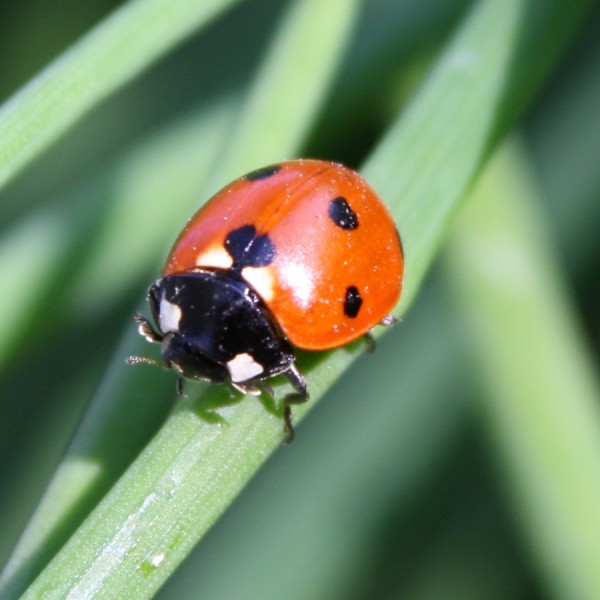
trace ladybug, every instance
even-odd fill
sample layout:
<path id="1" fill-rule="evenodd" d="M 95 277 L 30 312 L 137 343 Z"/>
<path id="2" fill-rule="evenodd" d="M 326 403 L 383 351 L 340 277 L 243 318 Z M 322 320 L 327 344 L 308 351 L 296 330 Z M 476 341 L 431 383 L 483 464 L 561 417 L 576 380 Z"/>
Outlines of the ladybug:
<path id="1" fill-rule="evenodd" d="M 177 239 L 163 268 L 162 275 L 148 290 L 148 300 L 156 328 L 141 314 L 134 315 L 143 338 L 161 345 L 162 366 L 174 369 L 178 375 L 178 392 L 182 392 L 182 378 L 215 382 L 227 382 L 242 393 L 257 395 L 270 390 L 264 380 L 280 374 L 288 379 L 295 391 L 283 399 L 284 430 L 287 443 L 294 438 L 290 405 L 308 400 L 306 381 L 296 366 L 294 348 L 316 351 L 338 347 L 364 336 L 377 324 L 390 325 L 396 320 L 389 314 L 401 296 L 403 273 L 403 252 L 400 238 L 387 208 L 358 173 L 340 164 L 304 158 L 264 167 L 241 177 L 217 193 L 190 220 Z M 156 360 L 131 356 L 127 362 L 156 364 Z"/>

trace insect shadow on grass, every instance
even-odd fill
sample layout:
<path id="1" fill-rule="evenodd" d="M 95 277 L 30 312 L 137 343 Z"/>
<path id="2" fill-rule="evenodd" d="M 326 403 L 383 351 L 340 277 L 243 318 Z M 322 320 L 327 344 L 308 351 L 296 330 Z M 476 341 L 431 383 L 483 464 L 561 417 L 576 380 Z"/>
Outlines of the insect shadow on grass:
<path id="1" fill-rule="evenodd" d="M 227 383 L 209 383 L 186 380 L 183 383 L 183 395 L 174 407 L 174 411 L 185 410 L 190 410 L 199 418 L 210 424 L 227 424 L 227 419 L 219 413 L 220 409 L 236 405 L 241 402 L 259 401 L 268 413 L 279 418 L 283 418 L 284 405 L 283 401 L 291 389 L 283 376 L 277 376 L 265 382 L 261 382 L 258 386 L 261 390 L 260 395 L 244 394 L 237 391 Z M 297 363 L 301 372 L 310 377 L 310 373 L 330 355 L 331 351 L 319 352 L 310 352 L 297 350 Z M 357 346 L 353 343 L 352 348 Z"/>

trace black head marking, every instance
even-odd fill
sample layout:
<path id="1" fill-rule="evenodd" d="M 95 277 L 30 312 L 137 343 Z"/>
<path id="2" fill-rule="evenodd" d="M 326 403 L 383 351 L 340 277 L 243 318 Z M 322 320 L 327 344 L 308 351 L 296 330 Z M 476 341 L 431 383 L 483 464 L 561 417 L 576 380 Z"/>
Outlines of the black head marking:
<path id="1" fill-rule="evenodd" d="M 346 230 L 355 230 L 359 225 L 357 214 L 352 209 L 347 200 L 343 197 L 338 197 L 330 201 L 328 212 L 329 216 L 335 225 Z"/>
<path id="2" fill-rule="evenodd" d="M 243 178 L 250 181 L 255 181 L 265 179 L 275 174 L 281 170 L 281 165 L 272 165 L 270 166 L 264 167 L 253 171 L 245 175 Z"/>
<path id="3" fill-rule="evenodd" d="M 358 315 L 363 301 L 359 291 L 356 286 L 349 286 L 346 291 L 344 302 L 344 313 L 347 317 L 354 318 Z"/>
<path id="4" fill-rule="evenodd" d="M 233 260 L 234 268 L 242 269 L 245 267 L 262 267 L 267 266 L 272 263 L 276 253 L 275 247 L 267 234 L 258 236 L 254 225 L 245 225 L 229 233 L 225 241 L 225 248 Z"/>

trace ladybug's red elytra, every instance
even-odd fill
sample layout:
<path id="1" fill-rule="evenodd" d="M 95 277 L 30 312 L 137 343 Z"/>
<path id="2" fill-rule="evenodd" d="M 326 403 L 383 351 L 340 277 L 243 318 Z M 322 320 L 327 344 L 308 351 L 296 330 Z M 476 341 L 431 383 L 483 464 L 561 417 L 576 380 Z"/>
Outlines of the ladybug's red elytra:
<path id="1" fill-rule="evenodd" d="M 323 350 L 338 347 L 364 336 L 377 324 L 390 325 L 394 320 L 390 313 L 401 295 L 404 259 L 400 238 L 387 208 L 359 174 L 343 165 L 317 160 L 291 160 L 253 171 L 222 189 L 192 217 L 173 246 L 160 277 L 147 293 L 156 328 L 141 314 L 134 315 L 141 334 L 150 342 L 160 343 L 163 366 L 174 369 L 179 375 L 178 386 L 181 390 L 181 378 L 231 383 L 239 392 L 257 394 L 268 388 L 263 381 L 280 373 L 288 379 L 296 391 L 283 399 L 286 442 L 294 438 L 290 405 L 308 400 L 307 385 L 295 362 L 294 347 L 309 350 Z M 132 357 L 129 362 L 156 362 L 151 359 Z"/>

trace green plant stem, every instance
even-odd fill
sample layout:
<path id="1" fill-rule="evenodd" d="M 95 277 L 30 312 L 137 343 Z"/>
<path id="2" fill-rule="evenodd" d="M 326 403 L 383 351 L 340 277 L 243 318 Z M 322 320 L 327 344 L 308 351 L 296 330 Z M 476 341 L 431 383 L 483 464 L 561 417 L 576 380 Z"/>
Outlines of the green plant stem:
<path id="1" fill-rule="evenodd" d="M 132 0 L 117 10 L 59 57 L 4 104 L 0 110 L 0 188 L 79 119 L 87 111 L 141 72 L 200 27 L 206 25 L 220 13 L 233 4 L 234 0 Z"/>
<path id="2" fill-rule="evenodd" d="M 600 386 L 565 284 L 557 268 L 558 262 L 552 251 L 552 235 L 544 221 L 526 154 L 515 143 L 507 145 L 486 171 L 453 232 L 450 255 L 452 282 L 470 330 L 471 349 L 484 392 L 483 414 L 491 430 L 506 477 L 509 497 L 515 501 L 531 552 L 542 569 L 550 591 L 560 598 L 596 599 L 600 597 L 600 478 Z"/>

